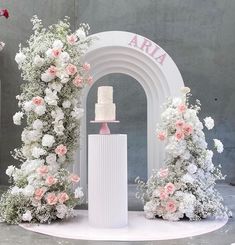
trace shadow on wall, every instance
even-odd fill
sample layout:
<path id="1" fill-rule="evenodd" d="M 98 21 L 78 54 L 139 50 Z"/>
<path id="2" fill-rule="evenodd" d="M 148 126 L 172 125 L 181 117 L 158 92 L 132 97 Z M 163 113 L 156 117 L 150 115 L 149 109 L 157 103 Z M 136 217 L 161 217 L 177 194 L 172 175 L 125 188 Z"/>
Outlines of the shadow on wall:
<path id="1" fill-rule="evenodd" d="M 122 133 L 124 134 L 128 134 L 128 183 L 134 183 L 136 177 L 139 176 L 146 181 L 147 177 L 147 102 L 146 95 L 141 85 L 133 78 L 127 75 L 121 74 L 110 74 L 103 77 L 96 82 L 95 83 L 90 90 L 87 99 L 87 134 L 95 134 L 99 132 L 99 125 L 90 124 L 89 121 L 94 120 L 95 116 L 95 103 L 97 103 L 97 90 L 99 86 L 105 86 L 103 85 L 113 86 L 114 94 L 114 102 L 116 105 L 116 118 L 121 122 L 118 124 L 114 124 L 110 125 L 111 133 L 116 134 Z"/>

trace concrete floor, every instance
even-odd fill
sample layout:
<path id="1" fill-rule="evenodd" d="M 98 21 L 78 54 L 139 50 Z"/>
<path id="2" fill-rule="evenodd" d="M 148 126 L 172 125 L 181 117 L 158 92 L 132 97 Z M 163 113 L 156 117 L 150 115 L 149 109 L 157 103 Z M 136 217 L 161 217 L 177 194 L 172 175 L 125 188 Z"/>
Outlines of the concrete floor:
<path id="1" fill-rule="evenodd" d="M 235 219 L 231 218 L 226 225 L 222 228 L 214 232 L 204 235 L 181 239 L 165 241 L 139 242 L 106 242 L 84 241 L 64 239 L 38 234 L 24 230 L 18 226 L 14 225 L 7 225 L 4 223 L 0 223 L 0 245 L 42 245 L 40 244 L 47 245 L 102 245 L 100 244 L 108 245 L 112 244 L 129 245 L 136 244 L 143 245 L 141 244 L 154 245 L 182 245 L 180 244 L 189 245 L 194 245 L 198 244 L 209 245 L 228 245 L 235 244 Z M 219 184 L 217 187 L 219 191 L 223 194 L 226 205 L 235 213 L 235 187 L 225 184 Z M 142 207 L 141 203 L 136 200 L 134 196 L 135 190 L 134 186 L 129 186 L 129 210 L 138 210 Z"/>

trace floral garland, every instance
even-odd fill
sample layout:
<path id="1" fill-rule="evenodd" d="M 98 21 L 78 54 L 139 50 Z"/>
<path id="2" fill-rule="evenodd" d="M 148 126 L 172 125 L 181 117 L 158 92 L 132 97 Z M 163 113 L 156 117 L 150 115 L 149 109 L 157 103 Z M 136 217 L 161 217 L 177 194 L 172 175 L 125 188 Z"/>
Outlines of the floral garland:
<path id="1" fill-rule="evenodd" d="M 21 125 L 21 119 L 25 116 L 27 125 L 22 131 L 22 147 L 13 151 L 12 156 L 22 162 L 21 167 L 9 166 L 5 173 L 10 177 L 12 185 L 7 192 L 2 195 L 0 203 L 0 215 L 2 220 L 8 223 L 15 224 L 23 221 L 43 223 L 72 216 L 74 206 L 82 202 L 83 194 L 82 190 L 79 186 L 73 193 L 72 186 L 80 181 L 80 177 L 67 171 L 68 164 L 72 161 L 74 149 L 78 147 L 79 131 L 80 120 L 83 114 L 83 110 L 80 106 L 80 99 L 83 87 L 92 83 L 92 78 L 89 74 L 90 64 L 81 62 L 81 57 L 86 51 L 92 40 L 87 35 L 90 26 L 83 23 L 75 33 L 71 32 L 68 17 L 47 29 L 43 28 L 41 21 L 35 15 L 32 19 L 34 32 L 27 43 L 27 47 L 21 47 L 15 58 L 21 72 L 22 78 L 27 82 L 21 85 L 21 94 L 16 96 L 20 110 L 13 116 L 13 120 L 16 125 Z"/>
<path id="2" fill-rule="evenodd" d="M 152 219 L 158 217 L 168 220 L 175 221 L 185 217 L 191 220 L 197 220 L 211 216 L 217 217 L 220 216 L 231 215 L 227 208 L 223 206 L 222 201 L 223 199 L 215 188 L 215 181 L 224 178 L 220 170 L 221 166 L 215 167 L 212 161 L 213 151 L 207 149 L 207 145 L 203 131 L 203 126 L 198 117 L 198 113 L 200 110 L 200 103 L 198 100 L 195 106 L 189 104 L 190 89 L 186 87 L 182 89 L 183 95 L 179 98 L 169 99 L 164 106 L 164 110 L 161 116 L 161 122 L 157 129 L 157 138 L 161 141 L 165 142 L 166 158 L 165 160 L 166 168 L 155 171 L 146 183 L 137 178 L 138 187 L 137 198 L 141 199 L 144 203 L 144 210 L 147 218 Z M 203 121 L 208 130 L 214 128 L 214 120 L 210 117 L 206 117 Z M 215 147 L 219 153 L 223 153 L 223 145 L 220 140 L 214 139 Z"/>
<path id="3" fill-rule="evenodd" d="M 7 9 L 0 9 L 0 17 L 2 17 L 9 18 L 9 13 Z M 1 41 L 0 42 L 0 52 L 4 49 L 5 45 L 5 43 Z"/>

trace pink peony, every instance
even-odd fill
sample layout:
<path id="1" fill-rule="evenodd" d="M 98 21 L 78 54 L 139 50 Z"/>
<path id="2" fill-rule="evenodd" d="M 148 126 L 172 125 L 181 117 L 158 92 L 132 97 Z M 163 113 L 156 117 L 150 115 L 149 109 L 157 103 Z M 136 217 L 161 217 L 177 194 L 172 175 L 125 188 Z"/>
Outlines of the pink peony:
<path id="1" fill-rule="evenodd" d="M 176 127 L 181 129 L 185 124 L 186 123 L 182 120 L 177 120 L 175 124 Z"/>
<path id="2" fill-rule="evenodd" d="M 60 156 L 62 156 L 66 154 L 67 152 L 67 147 L 62 144 L 61 144 L 57 146 L 55 150 L 55 153 Z"/>
<path id="3" fill-rule="evenodd" d="M 58 71 L 56 67 L 52 65 L 52 66 L 49 67 L 47 71 L 47 72 L 51 77 L 55 78 L 56 75 Z"/>
<path id="4" fill-rule="evenodd" d="M 70 34 L 72 35 L 67 36 L 67 42 L 71 45 L 72 45 L 76 44 L 77 40 L 77 36 L 73 34 Z"/>
<path id="5" fill-rule="evenodd" d="M 176 211 L 177 207 L 176 202 L 173 200 L 169 200 L 166 204 L 166 211 L 172 213 L 174 213 Z"/>
<path id="6" fill-rule="evenodd" d="M 70 176 L 70 180 L 75 183 L 79 182 L 80 181 L 80 177 L 78 175 L 72 174 Z"/>
<path id="7" fill-rule="evenodd" d="M 178 130 L 177 130 L 175 134 L 176 141 L 177 139 L 178 141 L 184 139 L 184 133 L 182 131 Z"/>
<path id="8" fill-rule="evenodd" d="M 162 131 L 160 131 L 159 133 L 158 131 L 157 137 L 160 141 L 164 141 L 166 138 L 166 133 Z"/>
<path id="9" fill-rule="evenodd" d="M 187 136 L 192 134 L 193 130 L 193 129 L 192 125 L 188 124 L 185 124 L 183 128 L 184 134 L 187 135 Z"/>
<path id="10" fill-rule="evenodd" d="M 51 205 L 55 205 L 58 201 L 58 199 L 56 195 L 54 194 L 56 193 L 49 193 L 46 198 L 48 204 Z"/>
<path id="11" fill-rule="evenodd" d="M 168 194 L 164 191 L 166 190 L 161 190 L 160 193 L 159 197 L 161 201 L 162 200 L 166 200 L 168 198 Z"/>
<path id="12" fill-rule="evenodd" d="M 44 99 L 42 97 L 38 96 L 32 98 L 32 103 L 37 106 L 40 106 L 44 104 Z"/>
<path id="13" fill-rule="evenodd" d="M 55 48 L 56 49 L 52 49 L 52 56 L 56 58 L 58 58 L 59 57 L 61 53 L 61 49 Z"/>
<path id="14" fill-rule="evenodd" d="M 168 168 L 164 169 L 160 169 L 158 173 L 159 173 L 160 178 L 166 178 L 168 175 Z"/>
<path id="15" fill-rule="evenodd" d="M 37 169 L 37 173 L 41 175 L 44 175 L 48 173 L 48 167 L 45 165 L 43 165 L 38 168 Z"/>
<path id="16" fill-rule="evenodd" d="M 172 183 L 168 183 L 167 185 L 166 183 L 165 190 L 168 194 L 173 194 L 175 190 L 175 185 Z"/>
<path id="17" fill-rule="evenodd" d="M 77 75 L 73 81 L 73 83 L 76 87 L 80 87 L 80 89 L 83 85 L 83 82 L 81 77 L 78 75 Z"/>
<path id="18" fill-rule="evenodd" d="M 45 193 L 46 192 L 45 188 L 39 188 L 37 189 L 36 189 L 34 193 L 35 199 L 39 201 L 40 199 L 41 201 L 41 199 Z"/>
<path id="19" fill-rule="evenodd" d="M 90 65 L 89 63 L 85 63 L 83 64 L 83 68 L 85 71 L 89 71 L 91 66 Z"/>
<path id="20" fill-rule="evenodd" d="M 57 197 L 60 204 L 61 203 L 62 204 L 68 200 L 69 200 L 69 195 L 68 197 L 67 193 L 63 192 L 61 193 L 59 193 Z"/>
<path id="21" fill-rule="evenodd" d="M 91 85 L 92 85 L 93 81 L 93 77 L 91 76 L 89 76 L 87 80 L 88 84 Z"/>
<path id="22" fill-rule="evenodd" d="M 66 67 L 66 71 L 68 75 L 75 75 L 77 71 L 77 67 L 75 65 L 71 64 L 70 64 Z"/>
<path id="23" fill-rule="evenodd" d="M 49 186 L 51 186 L 55 184 L 56 182 L 57 184 L 57 179 L 52 176 L 48 176 L 46 179 L 46 184 Z"/>
<path id="24" fill-rule="evenodd" d="M 185 112 L 187 108 L 185 104 L 181 104 L 178 106 L 178 110 L 180 113 L 184 113 Z"/>

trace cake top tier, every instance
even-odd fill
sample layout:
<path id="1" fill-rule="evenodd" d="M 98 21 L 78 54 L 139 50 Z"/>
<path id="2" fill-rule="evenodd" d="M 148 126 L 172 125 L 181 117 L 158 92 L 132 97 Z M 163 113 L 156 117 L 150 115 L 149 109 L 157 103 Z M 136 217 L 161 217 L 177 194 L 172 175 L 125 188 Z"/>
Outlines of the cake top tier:
<path id="1" fill-rule="evenodd" d="M 98 104 L 112 104 L 113 102 L 113 87 L 111 86 L 101 86 L 99 87 L 98 88 Z"/>

